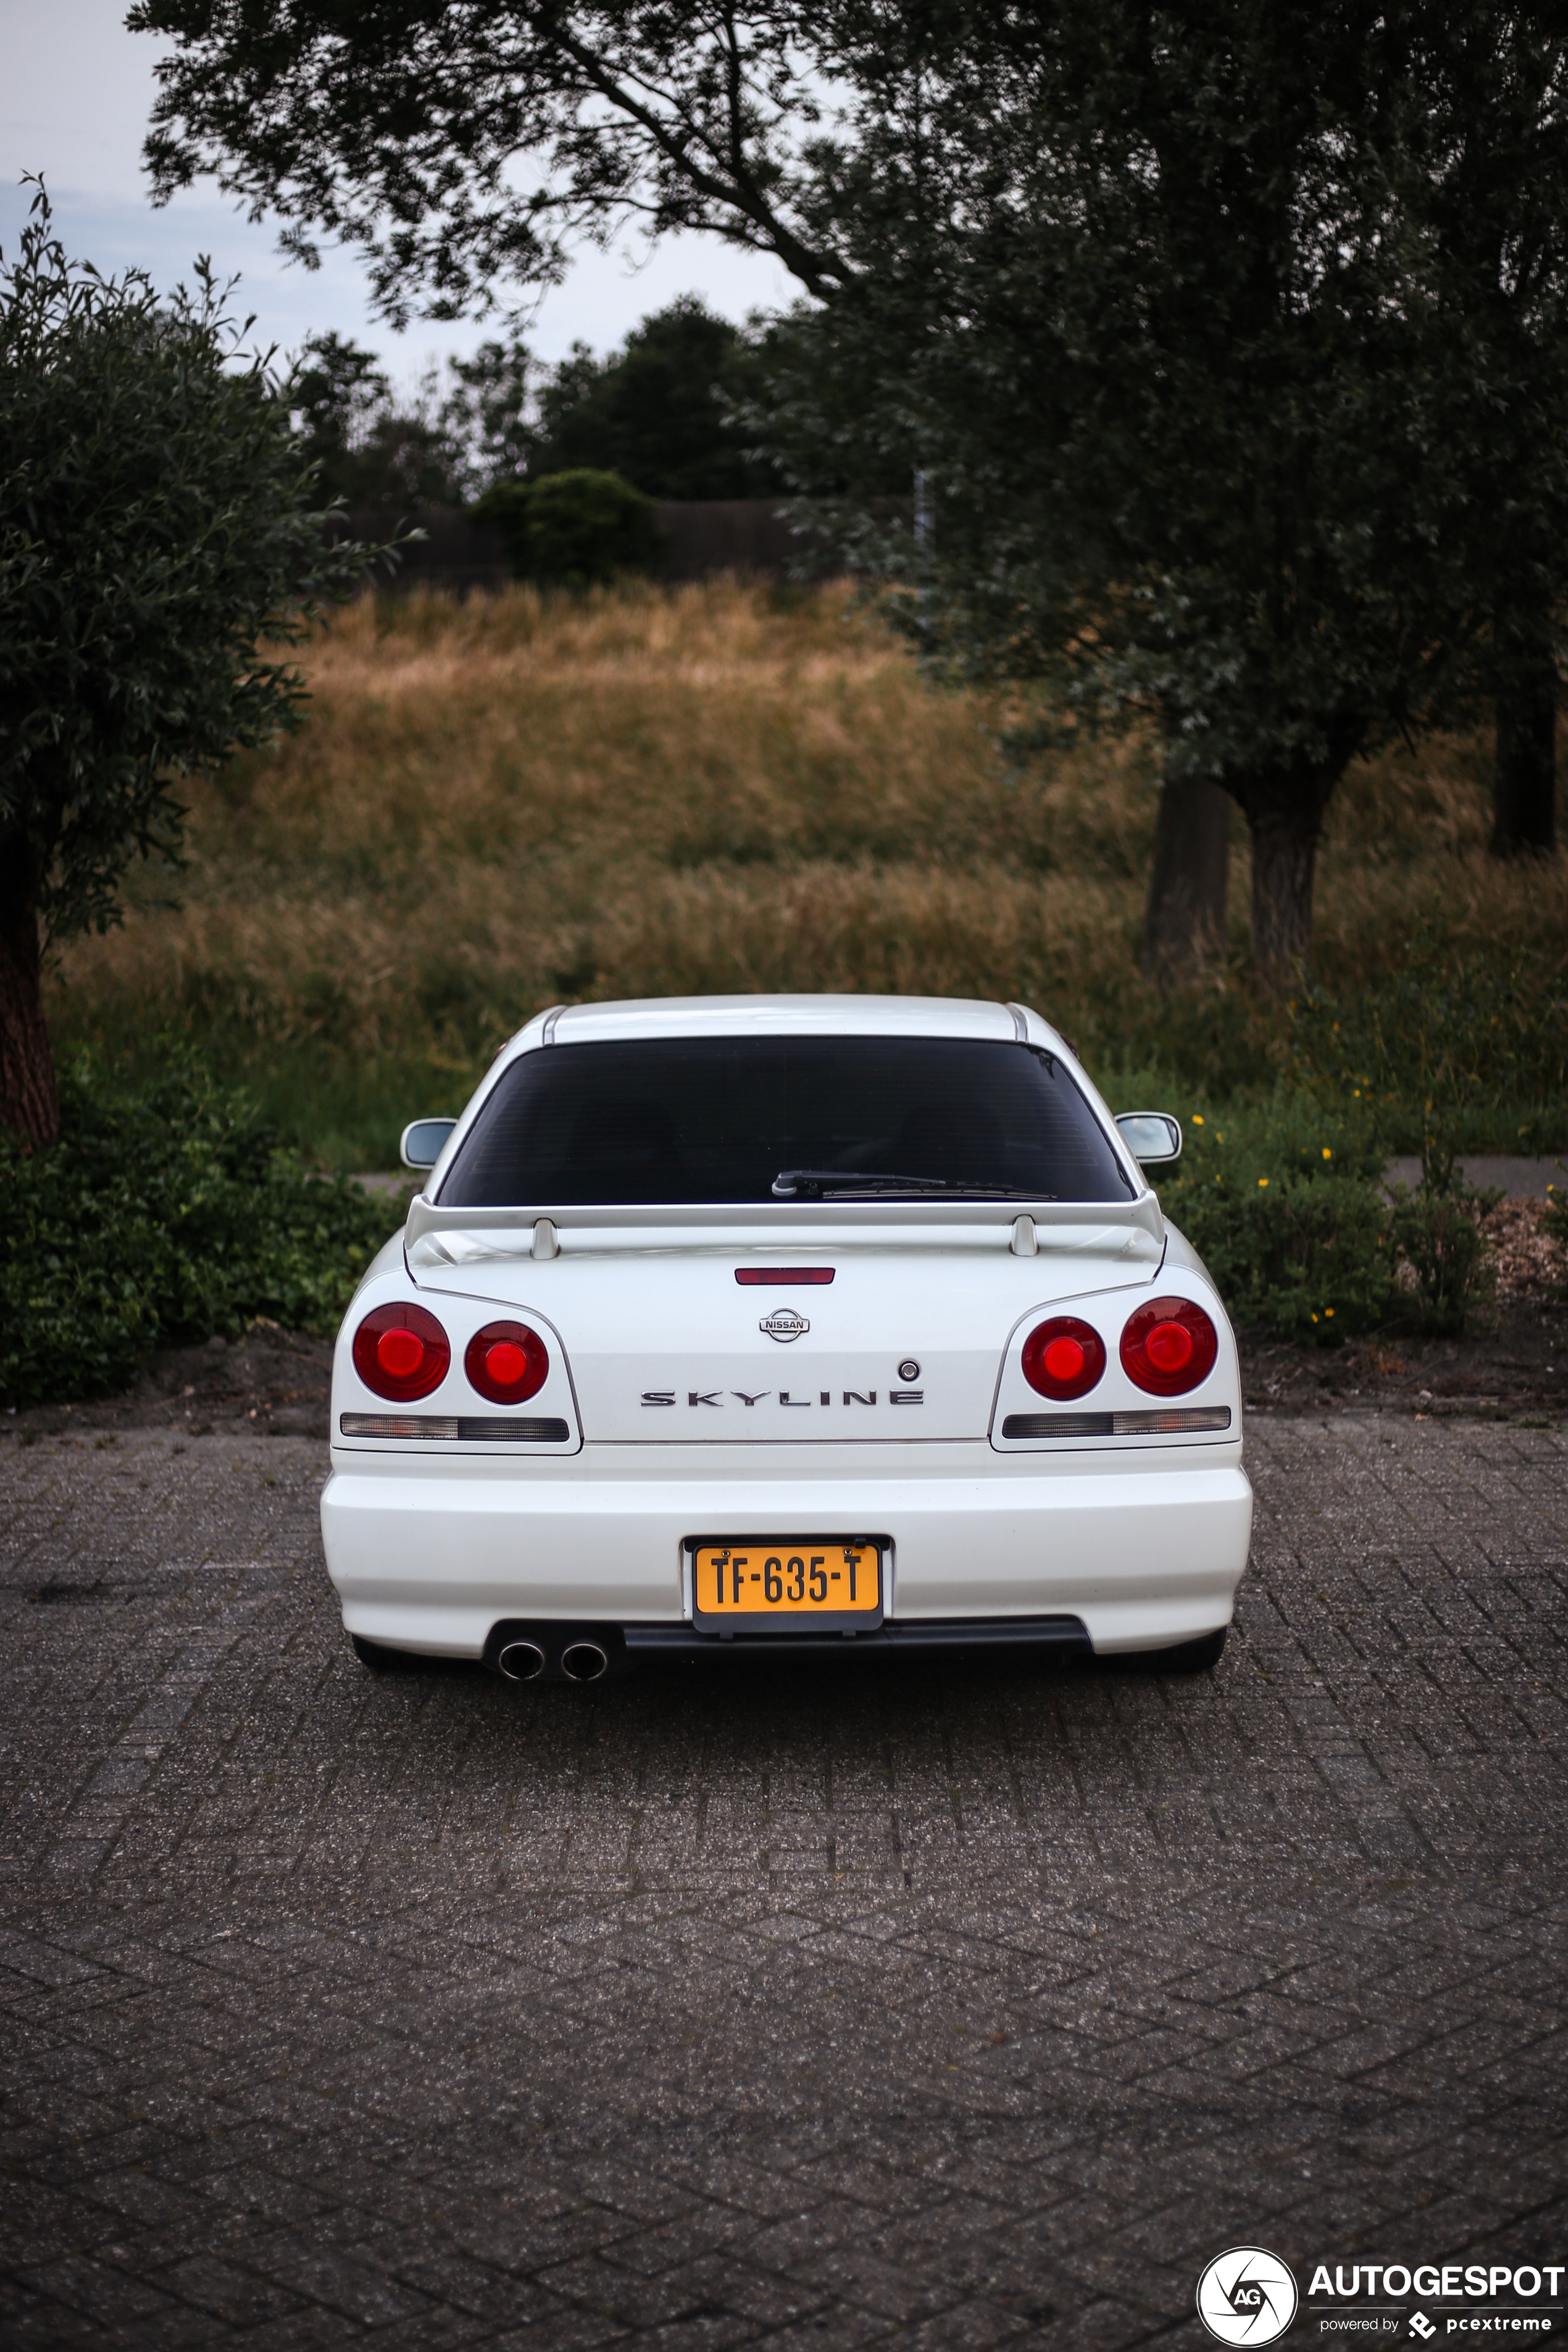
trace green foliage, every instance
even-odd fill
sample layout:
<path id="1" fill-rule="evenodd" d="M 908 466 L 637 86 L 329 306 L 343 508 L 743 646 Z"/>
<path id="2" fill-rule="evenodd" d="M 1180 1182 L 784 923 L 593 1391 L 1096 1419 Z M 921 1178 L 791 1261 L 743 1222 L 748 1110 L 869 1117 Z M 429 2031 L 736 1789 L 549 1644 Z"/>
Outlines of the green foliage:
<path id="1" fill-rule="evenodd" d="M 849 184 L 841 231 L 860 268 L 802 337 L 780 427 L 808 482 L 819 461 L 841 471 L 845 441 L 903 442 L 928 469 L 936 532 L 915 563 L 925 593 L 910 625 L 958 667 L 1051 682 L 1088 717 L 1155 709 L 1166 725 L 1168 772 L 1208 774 L 1231 786 L 1262 771 L 1316 807 L 1352 754 L 1425 709 L 1473 602 L 1458 566 L 1458 482 L 1441 424 L 1469 352 L 1442 350 L 1404 173 L 1426 123 L 1425 53 L 1379 40 L 1364 16 L 1299 5 L 1176 12 L 1151 41 L 1145 11 L 1113 5 L 1066 17 L 1046 11 L 1011 38 L 964 22 L 960 54 L 935 56 L 929 112 L 904 121 L 892 108 L 865 121 L 865 176 Z"/>
<path id="2" fill-rule="evenodd" d="M 1322 817 L 1354 758 L 1443 722 L 1499 670 L 1490 647 L 1490 613 L 1505 602 L 1561 610 L 1568 530 L 1568 447 L 1558 427 L 1568 383 L 1568 123 L 1554 96 L 1565 57 L 1562 26 L 1492 5 L 1418 6 L 1387 15 L 1289 1 L 1160 13 L 1114 1 L 1085 10 L 964 14 L 925 64 L 917 108 L 866 99 L 853 165 L 841 162 L 835 227 L 852 268 L 800 325 L 755 430 L 811 492 L 904 450 L 926 476 L 932 530 L 862 533 L 901 573 L 892 607 L 934 664 L 954 675 L 1016 679 L 1034 706 L 1034 740 L 1154 716 L 1167 775 L 1215 781 L 1244 809 L 1253 841 L 1254 961 L 1278 990 L 1311 950 L 1312 868 Z M 901 11 L 887 38 L 914 79 L 930 20 Z"/>
<path id="3" fill-rule="evenodd" d="M 1289 1055 L 1296 1076 L 1325 1100 L 1357 1107 L 1389 1149 L 1414 1147 L 1422 1152 L 1425 1181 L 1447 1188 L 1448 1166 L 1477 1116 L 1515 1104 L 1555 1105 L 1568 1097 L 1568 978 L 1560 963 L 1508 950 L 1488 954 L 1458 946 L 1436 909 L 1421 919 L 1375 989 L 1344 992 L 1305 987 L 1290 1009 Z M 1507 1149 L 1538 1149 L 1533 1119 L 1506 1139 Z"/>
<path id="4" fill-rule="evenodd" d="M 1205 1260 L 1236 1322 L 1323 1347 L 1377 1329 L 1458 1332 L 1490 1289 L 1485 1242 L 1477 1222 L 1499 1195 L 1479 1192 L 1436 1166 L 1419 1192 L 1380 1182 L 1387 1151 L 1364 1105 L 1327 1111 L 1312 1097 L 1281 1095 L 1260 1106 L 1190 1114 L 1185 1121 L 1184 1156 L 1173 1176 L 1158 1183 L 1162 1203 Z"/>
<path id="5" fill-rule="evenodd" d="M 639 0 L 612 8 L 549 7 L 512 13 L 500 40 L 490 13 L 409 7 L 403 0 L 357 0 L 352 9 L 253 10 L 214 0 L 137 0 L 127 23 L 166 41 L 145 156 L 155 190 L 164 197 L 211 171 L 225 188 L 288 222 L 290 246 L 310 255 L 318 229 L 363 251 L 380 307 L 401 325 L 417 300 L 443 319 L 485 310 L 519 287 L 558 281 L 586 235 L 607 242 L 632 219 L 650 230 L 712 228 L 745 250 L 771 252 L 801 283 L 814 289 L 833 268 L 831 223 L 806 215 L 802 149 L 810 140 L 830 184 L 838 152 L 817 134 L 827 89 L 861 59 L 874 68 L 883 28 L 874 19 L 769 4 L 713 16 Z M 894 80 L 891 94 L 918 117 L 920 96 Z"/>
<path id="6" fill-rule="evenodd" d="M 1490 1294 L 1494 1280 L 1479 1220 L 1503 1197 L 1500 1189 L 1479 1190 L 1456 1178 L 1450 1163 L 1446 1183 L 1430 1175 L 1417 1192 L 1399 1183 L 1393 1187 L 1393 1236 L 1397 1255 L 1411 1275 L 1421 1328 L 1442 1334 L 1464 1330 L 1470 1308 Z"/>
<path id="7" fill-rule="evenodd" d="M 421 503 L 448 505 L 458 502 L 454 451 L 441 419 L 416 405 L 412 414 L 395 404 L 390 380 L 371 354 L 332 331 L 307 338 L 294 362 L 282 394 L 297 426 L 300 454 L 316 468 L 321 501 L 340 501 L 350 507 L 406 507 Z"/>
<path id="8" fill-rule="evenodd" d="M 540 389 L 536 445 L 529 457 L 529 473 L 537 477 L 583 467 L 612 470 L 649 497 L 666 499 L 716 499 L 762 496 L 783 488 L 782 477 L 771 464 L 747 456 L 745 435 L 730 423 L 736 403 L 760 393 L 762 363 L 756 341 L 710 311 L 695 297 L 685 297 L 645 320 L 628 335 L 623 349 L 601 361 L 580 342 Z"/>
<path id="9" fill-rule="evenodd" d="M 504 486 L 569 473 L 612 474 L 653 499 L 758 497 L 785 487 L 774 466 L 748 455 L 735 413 L 762 390 L 767 340 L 714 314 L 687 296 L 642 321 L 620 350 L 600 359 L 580 342 L 555 368 L 540 368 L 520 338 L 486 341 L 473 353 L 428 370 L 413 394 L 399 395 L 373 354 L 334 332 L 309 336 L 293 362 L 285 394 L 305 455 L 318 468 L 323 494 L 354 508 L 459 504 Z"/>
<path id="10" fill-rule="evenodd" d="M 1383 1159 L 1364 1118 L 1324 1114 L 1311 1098 L 1277 1097 L 1255 1108 L 1205 1109 L 1184 1117 L 1184 1154 L 1171 1178 L 1157 1180 L 1162 1203 L 1207 1263 L 1237 1323 L 1263 1326 L 1285 1337 L 1330 1345 L 1382 1326 L 1391 1318 L 1396 1296 L 1390 1214 L 1377 1189 Z"/>
<path id="11" fill-rule="evenodd" d="M 608 582 L 618 574 L 647 568 L 657 557 L 658 537 L 651 500 L 613 473 L 580 468 L 535 480 L 497 484 L 476 504 L 475 517 L 494 528 L 504 541 L 516 576 L 543 585 L 578 588 Z"/>
<path id="12" fill-rule="evenodd" d="M 1285 1338 L 1329 1346 L 1380 1328 L 1393 1320 L 1397 1304 L 1389 1244 L 1390 1214 L 1373 1186 L 1346 1180 L 1331 1180 L 1308 1186 L 1281 1185 L 1251 1193 L 1197 1195 L 1184 1202 L 1172 1202 L 1172 1213 L 1208 1265 L 1235 1322 L 1261 1327 Z"/>
<path id="13" fill-rule="evenodd" d="M 19 933 L 40 913 L 53 937 L 117 920 L 120 875 L 134 856 L 175 856 L 182 829 L 178 782 L 296 722 L 304 688 L 291 664 L 257 654 L 258 639 L 297 641 L 310 620 L 362 575 L 366 550 L 325 542 L 310 477 L 261 357 L 245 358 L 209 269 L 198 266 L 196 291 L 162 305 L 141 273 L 112 280 L 65 258 L 40 186 L 16 262 L 0 270 L 0 862 L 7 927 Z"/>
<path id="14" fill-rule="evenodd" d="M 61 1140 L 30 1155 L 0 1129 L 0 1397 L 9 1403 L 63 1401 L 111 1391 L 132 1380 L 139 1360 L 160 1343 L 237 1330 L 254 1316 L 323 1334 L 334 1329 L 366 1265 L 394 1223 L 387 1206 L 348 1181 L 316 1177 L 256 1124 L 246 1097 L 217 1086 L 191 1055 L 176 1055 L 162 1076 L 134 1092 L 112 1088 L 85 1056 L 62 1072 Z"/>
<path id="15" fill-rule="evenodd" d="M 528 467 L 538 436 L 530 410 L 530 384 L 536 367 L 528 348 L 515 333 L 504 341 L 486 340 L 470 355 L 449 360 L 450 385 L 438 411 L 454 478 L 465 499 L 476 499 L 494 484 L 520 477 Z"/>

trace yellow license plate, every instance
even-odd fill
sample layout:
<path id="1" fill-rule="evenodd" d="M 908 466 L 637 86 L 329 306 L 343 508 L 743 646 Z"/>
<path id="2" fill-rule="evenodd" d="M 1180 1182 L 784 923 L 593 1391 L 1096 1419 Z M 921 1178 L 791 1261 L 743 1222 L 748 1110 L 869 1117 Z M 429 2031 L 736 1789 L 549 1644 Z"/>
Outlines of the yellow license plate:
<path id="1" fill-rule="evenodd" d="M 701 1542 L 694 1545 L 694 1622 L 700 1628 L 723 1631 L 775 1630 L 791 1619 L 819 1631 L 855 1631 L 873 1629 L 883 1622 L 880 1546 L 874 1541 L 818 1537 Z"/>

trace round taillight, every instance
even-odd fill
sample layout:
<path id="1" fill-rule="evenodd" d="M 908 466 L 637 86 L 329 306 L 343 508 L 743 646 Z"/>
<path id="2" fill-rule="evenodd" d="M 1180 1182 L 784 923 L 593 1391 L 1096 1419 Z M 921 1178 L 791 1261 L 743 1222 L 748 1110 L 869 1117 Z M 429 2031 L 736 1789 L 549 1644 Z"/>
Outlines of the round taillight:
<path id="1" fill-rule="evenodd" d="M 1030 1335 L 1021 1352 L 1024 1378 L 1038 1393 L 1060 1401 L 1069 1401 L 1084 1395 L 1096 1385 L 1105 1370 L 1105 1349 L 1098 1333 L 1083 1320 L 1071 1317 L 1056 1317 L 1038 1326 Z"/>
<path id="2" fill-rule="evenodd" d="M 1212 1320 L 1203 1309 L 1189 1300 L 1171 1296 L 1148 1302 L 1130 1318 L 1122 1335 L 1120 1352 L 1123 1367 L 1134 1383 L 1147 1393 L 1167 1396 L 1187 1392 L 1200 1384 L 1213 1369 L 1218 1354 L 1218 1335 Z"/>
<path id="3" fill-rule="evenodd" d="M 352 1343 L 353 1362 L 361 1381 L 376 1395 L 391 1402 L 410 1402 L 427 1396 L 444 1381 L 451 1362 L 450 1344 L 444 1328 L 424 1307 L 411 1304 L 395 1304 L 375 1308 L 359 1326 Z"/>
<path id="4" fill-rule="evenodd" d="M 469 1342 L 465 1353 L 465 1370 L 470 1384 L 481 1395 L 497 1404 L 517 1404 L 534 1396 L 545 1383 L 549 1366 L 549 1351 L 536 1332 L 516 1321 L 499 1321 L 484 1326 Z"/>

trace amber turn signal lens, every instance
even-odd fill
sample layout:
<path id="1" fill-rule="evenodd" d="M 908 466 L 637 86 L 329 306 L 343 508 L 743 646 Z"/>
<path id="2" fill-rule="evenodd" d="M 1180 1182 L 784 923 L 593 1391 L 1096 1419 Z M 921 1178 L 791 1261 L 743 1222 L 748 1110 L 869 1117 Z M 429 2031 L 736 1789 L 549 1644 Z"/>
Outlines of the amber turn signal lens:
<path id="1" fill-rule="evenodd" d="M 429 1311 L 415 1304 L 393 1304 L 375 1309 L 359 1326 L 352 1343 L 353 1362 L 361 1381 L 376 1395 L 391 1402 L 410 1402 L 427 1396 L 444 1381 L 451 1361 L 450 1344 L 444 1328 Z"/>
<path id="2" fill-rule="evenodd" d="M 490 1402 L 504 1405 L 523 1402 L 534 1396 L 543 1386 L 550 1368 L 548 1349 L 536 1332 L 517 1321 L 497 1321 L 483 1327 L 469 1342 L 465 1354 L 465 1371 L 472 1388 Z"/>
<path id="3" fill-rule="evenodd" d="M 1034 1328 L 1025 1342 L 1021 1361 L 1025 1378 L 1037 1393 L 1060 1401 L 1069 1401 L 1083 1396 L 1097 1384 L 1106 1367 L 1105 1349 L 1098 1333 L 1085 1322 L 1073 1317 L 1056 1317 Z"/>
<path id="4" fill-rule="evenodd" d="M 1148 1393 L 1165 1396 L 1185 1393 L 1199 1385 L 1213 1369 L 1218 1354 L 1218 1334 L 1212 1320 L 1201 1307 L 1184 1298 L 1169 1297 L 1147 1302 L 1130 1318 L 1122 1335 L 1120 1352 L 1123 1367 L 1135 1385 Z"/>

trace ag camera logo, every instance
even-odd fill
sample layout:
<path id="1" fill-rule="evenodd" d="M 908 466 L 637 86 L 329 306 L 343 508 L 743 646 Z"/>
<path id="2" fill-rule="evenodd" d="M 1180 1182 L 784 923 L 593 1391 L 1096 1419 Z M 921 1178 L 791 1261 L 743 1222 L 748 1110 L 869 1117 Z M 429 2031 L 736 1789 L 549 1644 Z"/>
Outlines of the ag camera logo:
<path id="1" fill-rule="evenodd" d="M 1274 2342 L 1290 2327 L 1297 2311 L 1298 2296 L 1293 2273 L 1278 2256 L 1265 2249 L 1237 2246 L 1214 2258 L 1204 2270 L 1197 2286 L 1197 2314 L 1210 2335 L 1227 2346 L 1265 2346 Z"/>

